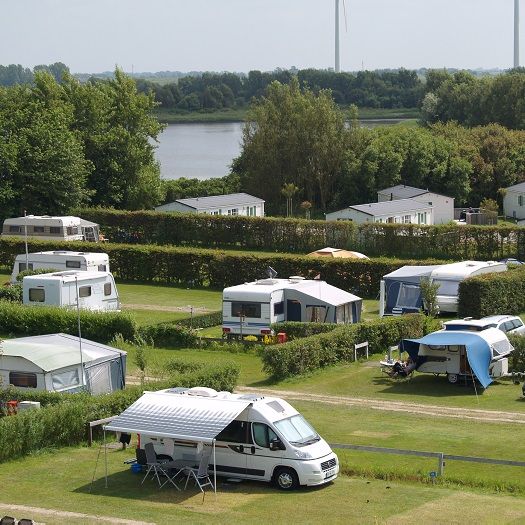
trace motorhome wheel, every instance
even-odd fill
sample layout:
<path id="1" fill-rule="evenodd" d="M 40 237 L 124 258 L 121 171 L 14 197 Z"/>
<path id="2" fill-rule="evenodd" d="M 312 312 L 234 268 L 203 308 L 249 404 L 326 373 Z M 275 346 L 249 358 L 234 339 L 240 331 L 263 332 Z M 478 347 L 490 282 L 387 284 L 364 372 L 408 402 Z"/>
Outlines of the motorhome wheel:
<path id="1" fill-rule="evenodd" d="M 282 490 L 293 490 L 299 487 L 299 480 L 296 472 L 293 469 L 284 467 L 277 470 L 274 475 L 274 482 L 277 487 Z"/>
<path id="2" fill-rule="evenodd" d="M 447 373 L 447 378 L 449 382 L 449 383 L 454 384 L 458 382 L 458 374 L 454 374 L 450 373 L 448 375 Z"/>

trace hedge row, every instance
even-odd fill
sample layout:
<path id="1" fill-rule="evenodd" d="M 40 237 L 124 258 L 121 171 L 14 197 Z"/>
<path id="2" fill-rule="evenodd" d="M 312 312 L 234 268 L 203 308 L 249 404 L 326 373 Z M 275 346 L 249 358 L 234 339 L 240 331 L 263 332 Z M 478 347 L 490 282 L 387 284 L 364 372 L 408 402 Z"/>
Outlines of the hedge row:
<path id="1" fill-rule="evenodd" d="M 14 416 L 0 417 L 0 463 L 44 448 L 78 444 L 86 440 L 86 426 L 89 421 L 105 418 L 120 413 L 142 395 L 144 388 L 155 390 L 177 386 L 187 387 L 198 386 L 205 386 L 219 390 L 233 391 L 239 376 L 239 368 L 233 364 L 225 364 L 217 367 L 195 371 L 187 374 L 180 374 L 163 383 L 152 383 L 143 387 L 133 387 L 107 395 L 93 397 L 83 394 L 56 394 L 51 396 L 47 393 L 41 393 L 42 399 L 46 402 L 46 406 L 40 410 L 33 410 Z M 11 389 L 0 392 L 1 399 L 28 399 L 39 400 L 36 392 L 30 397 L 26 391 Z M 55 399 L 58 395 L 62 400 Z"/>
<path id="2" fill-rule="evenodd" d="M 102 245 L 89 245 L 89 250 L 106 252 L 109 256 L 111 269 L 116 277 L 126 281 L 155 282 L 188 286 L 207 286 L 218 289 L 265 277 L 268 266 L 273 267 L 281 278 L 299 274 L 310 279 L 320 274 L 322 279 L 335 286 L 364 297 L 376 297 L 379 292 L 379 283 L 383 275 L 409 264 L 439 264 L 445 262 L 437 260 L 404 260 L 383 258 L 370 260 L 360 259 L 328 259 L 280 254 L 270 255 L 252 253 L 248 254 L 201 249 L 148 245 L 124 245 L 109 243 Z M 16 255 L 24 251 L 24 242 L 12 239 L 0 239 L 0 266 L 11 268 Z M 30 241 L 30 251 L 66 249 L 86 250 L 86 243 L 67 243 Z"/>
<path id="3" fill-rule="evenodd" d="M 272 328 L 275 333 L 283 332 L 286 333 L 288 340 L 298 339 L 332 331 L 338 327 L 338 325 L 333 323 L 300 322 L 295 322 L 289 321 L 287 322 L 281 322 L 272 324 Z"/>
<path id="4" fill-rule="evenodd" d="M 392 318 L 385 318 L 369 322 L 349 325 L 340 325 L 331 331 L 292 341 L 283 344 L 265 347 L 262 353 L 263 369 L 273 377 L 279 379 L 311 372 L 320 368 L 341 362 L 354 361 L 354 345 L 368 340 L 370 353 L 385 352 L 389 346 L 399 343 L 401 339 L 411 337 L 421 337 L 426 330 L 427 318 L 422 314 L 415 314 Z"/>
<path id="5" fill-rule="evenodd" d="M 516 314 L 525 311 L 525 268 L 517 267 L 501 273 L 491 273 L 466 279 L 459 284 L 458 316 L 463 317 L 470 316 L 477 318 L 489 315 L 504 314 Z"/>
<path id="6" fill-rule="evenodd" d="M 178 320 L 177 324 L 195 329 L 200 328 L 207 328 L 216 326 L 222 324 L 222 311 L 214 311 L 208 313 L 197 315 L 187 318 Z"/>
<path id="7" fill-rule="evenodd" d="M 285 252 L 308 252 L 327 246 L 357 250 L 372 256 L 394 256 L 407 258 L 474 259 L 486 260 L 507 257 L 525 257 L 525 229 L 511 226 L 491 226 L 449 225 L 427 226 L 400 224 L 367 223 L 358 225 L 350 221 L 327 221 L 296 219 L 219 216 L 143 211 L 131 212 L 86 207 L 75 212 L 83 218 L 99 223 L 105 234 L 111 241 L 131 243 L 150 243 L 225 248 L 238 248 Z"/>

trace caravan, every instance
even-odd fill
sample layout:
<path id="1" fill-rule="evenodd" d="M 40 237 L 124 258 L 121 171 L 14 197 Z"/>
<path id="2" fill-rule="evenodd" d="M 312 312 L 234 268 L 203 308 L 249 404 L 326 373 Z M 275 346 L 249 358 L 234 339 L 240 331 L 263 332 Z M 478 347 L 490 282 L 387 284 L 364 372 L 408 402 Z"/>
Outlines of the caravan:
<path id="1" fill-rule="evenodd" d="M 94 310 L 120 310 L 119 298 L 115 282 L 112 274 L 108 272 L 76 271 L 59 272 L 23 277 L 23 303 L 28 305 L 47 306 L 76 307 L 78 292 L 79 308 Z"/>
<path id="2" fill-rule="evenodd" d="M 338 457 L 299 412 L 282 399 L 252 394 L 234 394 L 201 387 L 187 389 L 177 388 L 146 393 L 104 428 L 108 430 L 139 434 L 137 461 L 145 464 L 145 446 L 152 442 L 157 456 L 164 459 L 183 462 L 190 465 L 199 463 L 198 443 L 207 443 L 213 446 L 215 452 L 208 466 L 218 474 L 237 478 L 272 482 L 282 490 L 293 490 L 301 485 L 312 486 L 323 485 L 335 479 L 339 471 Z"/>
<path id="3" fill-rule="evenodd" d="M 228 337 L 250 335 L 259 337 L 272 333 L 271 325 L 276 322 L 291 321 L 350 324 L 360 322 L 362 303 L 361 298 L 319 280 L 307 280 L 301 277 L 295 276 L 288 279 L 269 278 L 226 288 L 223 292 L 223 331 Z"/>
<path id="4" fill-rule="evenodd" d="M 17 255 L 16 257 L 11 276 L 11 282 L 15 283 L 19 273 L 26 270 L 49 269 L 56 271 L 78 270 L 79 271 L 98 271 L 109 272 L 109 256 L 105 253 L 77 252 L 76 251 L 46 251 L 33 253 Z"/>

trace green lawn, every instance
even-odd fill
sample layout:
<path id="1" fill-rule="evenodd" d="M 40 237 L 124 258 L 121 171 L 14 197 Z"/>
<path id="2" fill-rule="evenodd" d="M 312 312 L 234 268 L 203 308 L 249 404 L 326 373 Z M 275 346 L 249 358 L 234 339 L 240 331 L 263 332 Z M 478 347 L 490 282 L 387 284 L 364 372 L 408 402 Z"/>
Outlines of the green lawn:
<path id="1" fill-rule="evenodd" d="M 333 483 L 324 487 L 300 490 L 292 493 L 281 493 L 267 484 L 253 482 L 229 483 L 219 480 L 217 497 L 208 493 L 202 504 L 202 497 L 194 490 L 177 492 L 167 486 L 159 490 L 156 482 L 148 481 L 141 485 L 141 476 L 132 473 L 122 461 L 133 456 L 133 450 L 108 450 L 108 488 L 104 484 L 104 466 L 102 454 L 97 465 L 98 447 L 92 448 L 67 448 L 54 452 L 44 453 L 3 464 L 0 473 L 0 513 L 18 517 L 29 517 L 41 522 L 76 525 L 96 523 L 94 516 L 138 520 L 148 523 L 237 524 L 268 523 L 286 523 L 374 524 L 467 523 L 519 523 L 525 521 L 525 499 L 518 496 L 495 495 L 485 492 L 435 486 L 341 476 Z M 87 514 L 85 518 L 56 514 L 51 517 L 34 509 L 27 511 L 14 510 L 12 505 L 27 505 L 37 508 Z"/>

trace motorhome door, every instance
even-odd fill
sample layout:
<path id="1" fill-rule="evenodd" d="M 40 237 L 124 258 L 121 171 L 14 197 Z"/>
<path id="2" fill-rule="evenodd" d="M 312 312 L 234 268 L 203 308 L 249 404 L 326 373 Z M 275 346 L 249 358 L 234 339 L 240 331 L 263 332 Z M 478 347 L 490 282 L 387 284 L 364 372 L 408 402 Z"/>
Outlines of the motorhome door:
<path id="1" fill-rule="evenodd" d="M 280 448 L 275 448 L 275 444 L 270 449 L 272 441 L 275 443 L 279 442 L 282 446 L 282 443 L 274 431 L 265 423 L 254 422 L 251 424 L 253 444 L 250 449 L 250 453 L 247 457 L 247 475 L 254 478 L 263 479 L 270 479 L 275 466 L 281 463 L 281 459 L 283 455 L 283 449 L 284 445 Z"/>
<path id="2" fill-rule="evenodd" d="M 253 443 L 252 442 L 250 432 L 250 424 L 245 421 L 234 420 L 223 430 L 216 436 L 216 464 L 217 472 L 233 475 L 246 475 L 247 455 Z"/>

